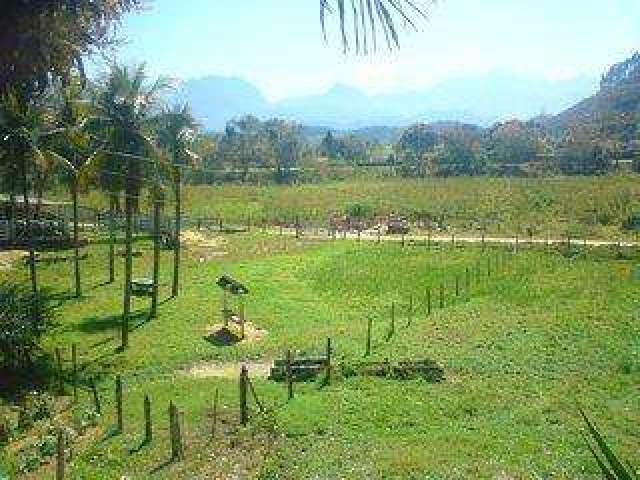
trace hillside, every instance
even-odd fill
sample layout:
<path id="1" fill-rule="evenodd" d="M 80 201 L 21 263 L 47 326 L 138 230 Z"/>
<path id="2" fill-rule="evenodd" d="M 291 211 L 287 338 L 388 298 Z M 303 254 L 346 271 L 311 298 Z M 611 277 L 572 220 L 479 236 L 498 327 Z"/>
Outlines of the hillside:
<path id="1" fill-rule="evenodd" d="M 632 57 L 614 65 L 603 75 L 598 92 L 557 115 L 547 118 L 547 125 L 553 128 L 564 129 L 573 124 L 581 122 L 587 123 L 614 116 L 622 116 L 623 123 L 633 122 L 633 117 L 640 113 L 640 53 L 635 53 Z"/>

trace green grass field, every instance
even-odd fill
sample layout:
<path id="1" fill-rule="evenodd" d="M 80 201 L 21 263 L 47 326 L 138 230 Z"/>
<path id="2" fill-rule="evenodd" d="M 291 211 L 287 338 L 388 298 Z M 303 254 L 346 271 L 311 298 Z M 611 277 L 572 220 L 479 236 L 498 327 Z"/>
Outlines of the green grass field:
<path id="1" fill-rule="evenodd" d="M 71 264 L 42 265 L 41 280 L 60 301 L 59 326 L 45 341 L 45 349 L 64 348 L 67 360 L 71 343 L 78 344 L 83 379 L 97 376 L 105 410 L 98 425 L 77 442 L 68 478 L 251 478 L 274 479 L 323 478 L 443 478 L 599 478 L 596 466 L 582 440 L 577 406 L 582 404 L 619 452 L 631 459 L 637 451 L 640 413 L 640 328 L 638 324 L 638 253 L 607 250 L 566 252 L 498 249 L 435 247 L 295 239 L 254 233 L 216 237 L 216 248 L 189 247 L 184 251 L 181 296 L 161 304 L 157 319 L 146 320 L 147 299 L 137 299 L 129 350 L 118 354 L 121 301 L 121 270 L 114 285 L 102 285 L 107 278 L 106 246 L 93 244 L 83 267 L 85 297 L 71 299 Z M 231 346 L 217 346 L 206 340 L 210 326 L 220 323 L 220 296 L 214 280 L 225 271 L 247 284 L 251 291 L 247 309 L 249 321 L 268 332 L 263 339 Z M 323 388 L 319 381 L 296 384 L 296 398 L 287 402 L 285 385 L 265 379 L 252 367 L 282 356 L 286 348 L 309 355 L 323 352 L 327 336 L 332 338 L 335 350 L 335 367 L 331 385 Z M 351 366 L 364 360 L 367 317 L 373 317 L 373 347 L 369 360 L 434 359 L 445 371 L 441 383 L 352 375 Z M 269 413 L 259 414 L 254 404 L 249 428 L 238 427 L 238 364 L 248 360 L 254 386 Z M 169 464 L 167 407 L 171 399 L 184 411 L 187 436 L 186 461 Z M 123 375 L 125 387 L 125 432 L 114 434 L 113 380 L 116 374 Z M 143 397 L 152 398 L 155 438 L 151 445 L 141 445 L 143 429 Z M 136 277 L 150 274 L 151 251 L 149 242 L 137 244 L 144 256 L 134 261 Z M 6 448 L 3 456 L 7 471 L 16 473 L 23 439 Z M 211 439 L 211 408 L 216 388 L 221 393 L 220 423 L 216 437 Z M 211 368 L 231 364 L 231 371 L 214 377 L 190 375 L 191 367 Z M 169 296 L 171 254 L 163 253 L 162 298 Z M 24 478 L 53 478 L 53 466 L 45 466 Z M 395 303 L 396 333 L 388 339 L 391 303 Z M 78 411 L 91 406 L 90 394 L 82 389 Z M 2 275 L 26 278 L 26 269 L 15 267 Z M 432 313 L 426 314 L 426 290 L 432 288 Z M 439 285 L 445 284 L 445 307 L 439 308 Z M 455 296 L 455 276 L 459 277 L 460 296 Z M 467 289 L 465 268 L 470 270 L 471 287 Z M 411 319 L 408 314 L 409 297 L 415 306 Z"/>
<path id="2" fill-rule="evenodd" d="M 357 178 L 339 182 L 290 186 L 248 186 L 236 185 L 206 186 L 188 186 L 184 188 L 183 211 L 193 217 L 222 217 L 227 222 L 246 222 L 248 216 L 255 222 L 293 221 L 296 216 L 302 220 L 325 222 L 329 215 L 345 213 L 349 208 L 359 204 L 370 215 L 385 215 L 397 211 L 413 218 L 432 218 L 459 232 L 476 232 L 484 226 L 489 234 L 527 234 L 528 230 L 541 237 L 546 235 L 618 239 L 635 239 L 635 233 L 622 227 L 629 216 L 640 216 L 640 184 L 636 175 L 614 175 L 598 177 L 496 178 L 474 177 L 411 179 L 385 179 Z M 102 194 L 95 192 L 82 197 L 81 204 L 106 209 L 106 200 Z M 59 191 L 55 196 L 61 199 L 68 198 L 67 194 Z"/>

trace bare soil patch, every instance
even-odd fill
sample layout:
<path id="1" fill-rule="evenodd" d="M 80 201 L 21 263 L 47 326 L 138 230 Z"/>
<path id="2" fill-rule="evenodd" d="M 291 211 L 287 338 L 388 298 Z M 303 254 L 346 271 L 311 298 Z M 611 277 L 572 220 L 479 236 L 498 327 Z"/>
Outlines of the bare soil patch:
<path id="1" fill-rule="evenodd" d="M 10 251 L 0 252 L 0 270 L 7 270 L 12 268 L 13 264 L 17 262 L 22 260 L 28 256 L 28 252 L 20 250 L 8 250 Z"/>
<path id="2" fill-rule="evenodd" d="M 256 326 L 249 322 L 245 322 L 245 334 L 244 338 L 240 338 L 240 325 L 231 324 L 228 328 L 223 324 L 214 324 L 206 328 L 205 339 L 216 346 L 229 346 L 241 343 L 252 343 L 260 341 L 267 335 L 267 331 Z"/>
<path id="3" fill-rule="evenodd" d="M 262 362 L 226 362 L 222 363 L 218 362 L 200 363 L 190 366 L 181 372 L 186 375 L 197 378 L 225 378 L 234 379 L 238 377 L 243 364 L 247 366 L 251 378 L 268 378 L 273 364 L 272 360 Z"/>

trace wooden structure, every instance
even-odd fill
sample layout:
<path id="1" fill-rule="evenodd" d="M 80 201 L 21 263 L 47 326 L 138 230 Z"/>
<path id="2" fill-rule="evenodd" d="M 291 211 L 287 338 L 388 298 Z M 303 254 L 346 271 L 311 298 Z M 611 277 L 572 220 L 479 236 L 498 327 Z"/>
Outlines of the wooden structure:
<path id="1" fill-rule="evenodd" d="M 222 317 L 225 328 L 229 329 L 231 323 L 240 327 L 240 338 L 245 338 L 245 324 L 246 320 L 245 311 L 246 302 L 245 298 L 249 293 L 249 289 L 244 285 L 228 275 L 223 275 L 216 282 L 221 289 L 222 295 Z"/>
<path id="2" fill-rule="evenodd" d="M 131 280 L 131 295 L 138 297 L 151 297 L 153 293 L 153 280 L 146 278 L 139 278 Z"/>
<path id="3" fill-rule="evenodd" d="M 404 217 L 391 215 L 388 219 L 387 224 L 387 234 L 401 234 L 403 235 L 408 234 L 410 229 L 408 220 Z"/>

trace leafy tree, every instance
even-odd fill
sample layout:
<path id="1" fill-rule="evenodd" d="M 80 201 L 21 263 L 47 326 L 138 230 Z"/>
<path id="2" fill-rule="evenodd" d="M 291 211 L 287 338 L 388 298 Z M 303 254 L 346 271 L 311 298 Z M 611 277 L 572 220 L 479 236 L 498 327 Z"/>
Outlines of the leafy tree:
<path id="1" fill-rule="evenodd" d="M 403 134 L 395 147 L 396 161 L 399 165 L 400 171 L 404 176 L 412 176 L 425 177 L 429 171 L 433 169 L 433 161 L 435 153 L 435 147 L 440 143 L 440 136 L 431 126 L 424 124 L 415 124 L 404 131 Z"/>
<path id="2" fill-rule="evenodd" d="M 275 169 L 275 178 L 278 183 L 289 181 L 291 174 L 291 170 L 299 164 L 305 143 L 302 134 L 302 127 L 297 123 L 279 119 L 272 119 L 264 123 L 264 127 L 266 135 L 265 141 L 267 142 L 271 155 L 269 155 L 270 162 Z"/>
<path id="3" fill-rule="evenodd" d="M 479 135 L 469 129 L 461 127 L 457 127 L 448 130 L 442 134 L 442 144 L 441 148 L 437 150 L 436 160 L 439 175 L 474 175 L 480 173 L 482 169 L 482 159 L 480 151 L 481 147 Z"/>
<path id="4" fill-rule="evenodd" d="M 538 139 L 534 130 L 530 128 L 522 122 L 518 120 L 513 120 L 507 122 L 495 124 L 489 131 L 487 137 L 487 145 L 489 153 L 489 157 L 492 162 L 499 165 L 521 165 L 536 161 L 538 150 Z"/>
<path id="5" fill-rule="evenodd" d="M 32 363 L 34 355 L 38 348 L 40 340 L 53 324 L 55 318 L 53 309 L 48 297 L 39 293 L 34 294 L 29 287 L 18 283 L 6 282 L 0 283 L 0 353 L 2 360 L 2 368 L 13 371 L 20 370 L 28 366 Z"/>
<path id="6" fill-rule="evenodd" d="M 113 45 L 115 41 L 115 28 L 123 15 L 129 12 L 139 10 L 142 6 L 144 0 L 39 0 L 35 1 L 13 0 L 3 0 L 0 21 L 0 64 L 4 66 L 0 71 L 0 94 L 7 93 L 10 89 L 19 90 L 28 98 L 34 94 L 45 91 L 54 77 L 68 78 L 73 70 L 82 70 L 82 57 Z"/>
<path id="7" fill-rule="evenodd" d="M 133 220 L 146 173 L 159 161 L 160 155 L 152 135 L 160 113 L 161 94 L 169 87 L 168 81 L 162 77 L 149 84 L 143 64 L 132 69 L 114 64 L 109 73 L 99 86 L 95 102 L 96 115 L 110 156 L 121 161 L 124 169 L 125 221 L 125 273 L 123 298 L 122 349 L 128 346 L 128 327 L 131 304 Z"/>

